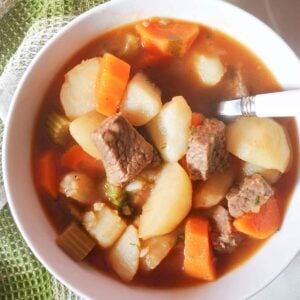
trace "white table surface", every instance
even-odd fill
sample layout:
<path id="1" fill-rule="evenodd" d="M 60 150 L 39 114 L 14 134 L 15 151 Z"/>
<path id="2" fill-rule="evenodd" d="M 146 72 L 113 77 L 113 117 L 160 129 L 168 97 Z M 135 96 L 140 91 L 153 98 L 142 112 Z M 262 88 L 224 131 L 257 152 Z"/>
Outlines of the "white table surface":
<path id="1" fill-rule="evenodd" d="M 300 58 L 300 0 L 229 0 L 227 1 L 240 7 L 254 15 L 266 23 L 275 30 L 278 34 L 282 36 L 286 42 L 290 45 Z M 283 272 L 270 284 L 250 299 L 253 300 L 296 300 L 300 299 L 300 253 Z"/>

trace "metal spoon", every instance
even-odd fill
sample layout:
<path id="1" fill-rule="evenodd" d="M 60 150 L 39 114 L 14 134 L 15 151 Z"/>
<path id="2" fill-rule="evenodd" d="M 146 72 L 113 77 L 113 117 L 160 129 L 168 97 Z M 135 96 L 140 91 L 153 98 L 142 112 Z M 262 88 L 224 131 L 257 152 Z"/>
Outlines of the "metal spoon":
<path id="1" fill-rule="evenodd" d="M 261 94 L 253 96 L 247 96 L 237 99 L 225 101 L 218 103 L 217 114 L 225 117 L 246 116 L 269 117 L 279 117 L 296 116 L 300 116 L 300 89 L 296 89 L 298 90 L 293 90 L 273 93 Z"/>

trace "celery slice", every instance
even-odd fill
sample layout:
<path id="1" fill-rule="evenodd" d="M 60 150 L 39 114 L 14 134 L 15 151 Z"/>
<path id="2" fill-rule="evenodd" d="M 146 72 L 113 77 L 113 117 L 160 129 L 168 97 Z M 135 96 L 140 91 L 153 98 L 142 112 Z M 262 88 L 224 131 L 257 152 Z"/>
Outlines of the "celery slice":
<path id="1" fill-rule="evenodd" d="M 94 240 L 90 236 L 78 223 L 72 222 L 65 230 L 57 239 L 56 241 L 59 246 L 72 258 L 76 261 L 80 261 L 84 259 L 94 247 L 96 244 Z"/>
<path id="2" fill-rule="evenodd" d="M 51 112 L 48 116 L 46 121 L 46 125 L 47 131 L 52 141 L 56 144 L 61 145 L 65 144 L 69 141 L 70 137 L 69 128 L 70 122 L 68 119 L 61 115 L 55 112 Z"/>

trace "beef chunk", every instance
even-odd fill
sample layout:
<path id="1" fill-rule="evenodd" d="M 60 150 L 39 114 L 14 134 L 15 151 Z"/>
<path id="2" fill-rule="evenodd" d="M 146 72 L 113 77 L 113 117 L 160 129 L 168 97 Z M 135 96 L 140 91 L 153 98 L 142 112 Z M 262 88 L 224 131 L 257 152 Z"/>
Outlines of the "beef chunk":
<path id="1" fill-rule="evenodd" d="M 245 177 L 238 189 L 235 187 L 230 190 L 226 197 L 228 201 L 228 206 L 230 214 L 235 218 L 239 217 L 245 213 L 249 212 L 258 213 L 261 207 L 273 194 L 273 190 L 272 188 L 261 175 L 256 173 L 249 177 Z"/>
<path id="2" fill-rule="evenodd" d="M 121 114 L 116 114 L 118 115 L 106 119 L 101 125 L 99 129 L 92 134 L 92 139 L 101 154 L 106 172 L 107 178 L 110 183 L 118 186 L 122 186 L 139 174 L 142 170 L 152 162 L 153 158 L 154 149 L 152 145 L 145 141 L 142 135 L 138 133 L 136 129 L 132 126 L 129 123 Z"/>
<path id="3" fill-rule="evenodd" d="M 204 124 L 194 128 L 191 135 L 186 156 L 188 169 L 192 180 L 206 180 L 217 171 L 222 171 L 227 164 L 228 160 L 228 154 L 226 149 L 225 130 L 225 124 L 217 119 L 205 119 Z"/>
<path id="4" fill-rule="evenodd" d="M 211 235 L 212 241 L 212 245 L 215 251 L 222 253 L 230 253 L 241 243 L 244 238 L 244 235 L 234 230 L 232 223 L 232 219 L 227 209 L 222 206 L 218 205 L 213 211 L 211 216 L 212 224 L 212 230 Z"/>

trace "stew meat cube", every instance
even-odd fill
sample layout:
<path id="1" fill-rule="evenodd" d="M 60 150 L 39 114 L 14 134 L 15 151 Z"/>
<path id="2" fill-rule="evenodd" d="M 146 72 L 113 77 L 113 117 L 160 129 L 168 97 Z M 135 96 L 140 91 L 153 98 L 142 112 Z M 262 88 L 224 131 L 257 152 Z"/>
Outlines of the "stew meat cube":
<path id="1" fill-rule="evenodd" d="M 232 253 L 237 246 L 241 243 L 244 238 L 244 235 L 234 230 L 232 224 L 232 218 L 229 214 L 228 210 L 219 204 L 213 211 L 211 216 L 212 222 L 212 232 L 211 236 L 212 240 L 212 245 L 215 251 L 222 253 Z"/>
<path id="2" fill-rule="evenodd" d="M 217 171 L 223 170 L 228 161 L 228 153 L 226 149 L 225 130 L 225 125 L 223 122 L 216 119 L 205 119 L 204 124 L 193 128 L 186 156 L 188 169 L 192 180 L 206 180 Z"/>
<path id="3" fill-rule="evenodd" d="M 122 186 L 139 174 L 142 170 L 152 162 L 154 150 L 153 146 L 146 141 L 138 132 L 121 114 L 116 114 L 118 115 L 106 119 L 101 125 L 99 129 L 92 134 L 92 139 L 101 154 L 106 172 L 108 181 L 112 184 Z"/>
<path id="4" fill-rule="evenodd" d="M 229 213 L 235 218 L 239 217 L 245 213 L 249 212 L 258 213 L 261 207 L 274 193 L 272 188 L 261 175 L 257 173 L 249 177 L 245 177 L 241 184 L 240 184 L 239 188 L 233 187 L 226 196 L 228 203 Z"/>

